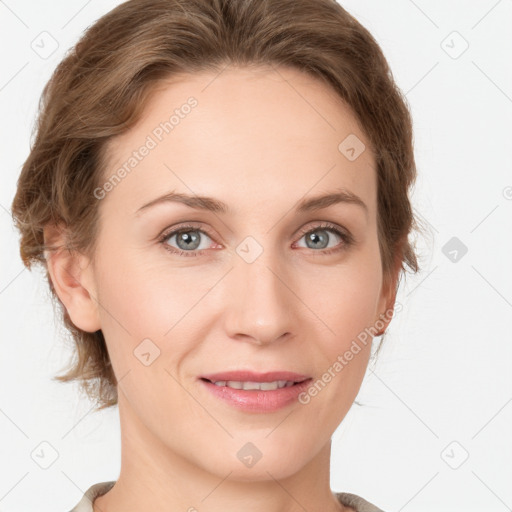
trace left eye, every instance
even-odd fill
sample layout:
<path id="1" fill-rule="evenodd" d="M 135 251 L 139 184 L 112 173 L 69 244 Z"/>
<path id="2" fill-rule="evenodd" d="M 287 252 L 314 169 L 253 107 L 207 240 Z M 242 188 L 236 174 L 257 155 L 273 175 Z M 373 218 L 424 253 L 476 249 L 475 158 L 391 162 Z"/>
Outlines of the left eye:
<path id="1" fill-rule="evenodd" d="M 335 236 L 344 241 L 347 242 L 347 238 L 346 235 L 337 229 L 332 227 L 317 227 L 305 233 L 301 238 L 306 238 L 306 247 L 312 249 L 329 249 L 336 246 L 338 244 L 331 245 L 327 245 L 332 241 L 332 237 L 328 235 L 329 232 L 335 234 Z"/>

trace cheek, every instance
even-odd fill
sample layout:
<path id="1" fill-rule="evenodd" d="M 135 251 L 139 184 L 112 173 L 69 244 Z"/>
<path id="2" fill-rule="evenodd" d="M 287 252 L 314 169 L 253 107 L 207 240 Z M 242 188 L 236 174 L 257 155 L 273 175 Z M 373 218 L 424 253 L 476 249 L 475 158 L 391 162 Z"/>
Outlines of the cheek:
<path id="1" fill-rule="evenodd" d="M 141 335 L 147 336 L 151 334 L 148 328 L 155 325 L 156 307 L 160 302 L 158 295 L 160 288 L 151 281 L 142 266 L 127 265 L 121 260 L 116 260 L 115 264 L 107 265 L 103 268 L 103 277 L 98 284 L 98 295 L 102 310 L 102 326 L 108 329 L 112 329 L 117 331 L 122 330 L 133 337 L 137 337 Z"/>
<path id="2" fill-rule="evenodd" d="M 189 340 L 179 329 L 181 325 L 178 320 L 186 314 L 184 304 L 188 303 L 184 296 L 191 291 L 180 292 L 158 273 L 152 272 L 142 264 L 120 258 L 103 261 L 102 278 L 99 283 L 98 292 L 101 302 L 101 323 L 114 371 L 118 380 L 122 380 L 119 385 L 133 406 L 140 408 L 139 414 L 157 417 L 161 413 L 157 412 L 164 404 L 167 410 L 172 410 L 172 404 L 179 404 L 182 399 L 178 388 L 173 387 L 173 381 L 166 371 L 170 367 L 169 360 L 181 360 L 189 349 Z M 172 329 L 177 324 L 176 331 L 182 334 L 177 337 L 185 341 L 170 345 Z M 165 389 L 167 396 L 164 403 L 161 391 Z M 165 418 L 165 424 L 169 424 L 169 418 Z"/>
<path id="3" fill-rule="evenodd" d="M 168 270 L 166 275 L 165 268 L 156 268 L 141 251 L 132 250 L 128 247 L 117 249 L 113 246 L 111 251 L 105 245 L 102 257 L 98 259 L 98 296 L 102 306 L 107 310 L 102 312 L 106 326 L 117 322 L 119 328 L 123 327 L 134 336 L 148 335 L 152 332 L 159 333 L 159 337 L 172 326 L 173 313 L 181 300 L 187 293 L 187 288 L 182 286 L 180 282 L 170 278 Z M 116 241 L 114 245 L 122 248 L 121 241 Z"/>
<path id="4" fill-rule="evenodd" d="M 103 246 L 103 251 L 97 259 L 97 288 L 102 330 L 106 339 L 113 365 L 117 363 L 119 372 L 126 372 L 126 366 L 131 367 L 134 361 L 133 352 L 145 339 L 154 340 L 155 344 L 160 348 L 162 335 L 171 327 L 172 318 L 170 314 L 164 315 L 166 307 L 168 312 L 173 309 L 172 289 L 168 290 L 164 297 L 163 292 L 166 288 L 148 271 L 143 261 L 138 261 L 126 250 L 119 250 L 111 243 L 112 247 Z M 122 363 L 123 369 L 118 366 Z"/>
<path id="5" fill-rule="evenodd" d="M 108 344 L 112 359 L 122 363 L 124 371 L 134 363 L 133 355 L 144 340 L 151 340 L 158 348 L 162 357 L 158 362 L 168 359 L 169 345 L 172 341 L 172 358 L 178 358 L 189 349 L 198 326 L 199 319 L 208 301 L 200 301 L 219 277 L 205 275 L 178 267 L 172 268 L 165 258 L 159 258 L 156 263 L 137 251 L 113 251 L 105 254 L 98 262 L 98 295 L 102 329 Z"/>
<path id="6" fill-rule="evenodd" d="M 325 327 L 328 338 L 335 341 L 328 344 L 331 350 L 337 350 L 348 344 L 362 332 L 374 323 L 381 291 L 381 283 L 382 275 L 380 267 L 380 258 L 376 258 L 374 253 L 369 251 L 359 253 L 344 264 L 335 269 L 331 268 L 317 278 L 303 283 L 302 297 L 307 297 L 307 302 L 311 309 L 322 321 Z"/>

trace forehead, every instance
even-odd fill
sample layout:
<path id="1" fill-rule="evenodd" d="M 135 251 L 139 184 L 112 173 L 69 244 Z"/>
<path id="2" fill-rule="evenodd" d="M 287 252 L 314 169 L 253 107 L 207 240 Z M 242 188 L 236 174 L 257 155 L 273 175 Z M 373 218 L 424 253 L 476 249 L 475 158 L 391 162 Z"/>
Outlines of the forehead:
<path id="1" fill-rule="evenodd" d="M 364 198 L 370 210 L 376 199 L 376 182 L 373 153 L 356 117 L 331 87 L 315 78 L 292 68 L 228 68 L 222 71 L 178 75 L 158 84 L 139 121 L 132 129 L 110 141 L 107 148 L 106 180 L 124 166 L 123 179 L 109 195 L 108 201 L 129 203 L 130 211 L 165 191 L 177 191 L 221 198 L 228 203 L 252 202 L 251 207 L 264 206 L 271 200 L 298 200 L 307 194 L 343 187 Z M 355 147 L 357 159 L 345 150 Z"/>

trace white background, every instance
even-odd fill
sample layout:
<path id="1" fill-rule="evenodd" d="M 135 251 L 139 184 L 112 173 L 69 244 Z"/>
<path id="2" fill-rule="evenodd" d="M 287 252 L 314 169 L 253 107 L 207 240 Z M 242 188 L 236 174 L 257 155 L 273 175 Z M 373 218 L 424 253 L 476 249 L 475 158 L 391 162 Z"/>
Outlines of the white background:
<path id="1" fill-rule="evenodd" d="M 393 320 L 376 366 L 368 372 L 357 400 L 365 406 L 354 405 L 333 438 L 332 490 L 357 493 L 387 511 L 512 511 L 512 332 L 512 199 L 512 1 L 349 0 L 340 3 L 376 37 L 390 63 L 395 79 L 409 100 L 414 122 L 416 155 L 419 177 L 413 196 L 414 209 L 430 227 L 432 238 L 418 240 L 422 272 L 405 280 L 397 300 L 405 307 Z M 120 2 L 114 1 L 58 1 L 46 2 L 5 0 L 0 2 L 1 73 L 0 77 L 1 147 L 0 231 L 2 254 L 0 280 L 1 347 L 0 368 L 0 510 L 13 512 L 31 510 L 50 511 L 71 510 L 91 484 L 117 479 L 120 466 L 118 409 L 91 414 L 92 404 L 78 396 L 75 385 L 52 382 L 50 378 L 61 370 L 70 353 L 54 316 L 47 287 L 39 270 L 31 273 L 23 269 L 9 211 L 21 165 L 26 159 L 39 96 L 53 69 L 87 26 Z M 44 60 L 30 46 L 45 30 L 59 43 L 56 51 Z M 469 249 L 456 263 L 443 253 L 443 247 L 454 236 Z M 48 469 L 41 469 L 32 450 L 51 458 L 51 449 L 40 442 L 51 443 L 59 457 Z M 462 55 L 464 40 L 470 45 Z"/>

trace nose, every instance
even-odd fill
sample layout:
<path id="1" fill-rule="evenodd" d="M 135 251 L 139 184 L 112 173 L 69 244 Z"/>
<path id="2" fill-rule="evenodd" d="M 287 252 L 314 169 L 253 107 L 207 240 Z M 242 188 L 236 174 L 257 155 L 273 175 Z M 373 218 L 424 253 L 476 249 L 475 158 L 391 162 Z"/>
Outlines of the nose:
<path id="1" fill-rule="evenodd" d="M 298 300 L 293 293 L 293 285 L 286 270 L 276 262 L 276 258 L 273 258 L 265 252 L 250 264 L 241 258 L 234 262 L 235 267 L 225 279 L 227 302 L 224 314 L 226 334 L 234 339 L 246 340 L 259 345 L 266 345 L 295 335 L 298 324 L 293 317 Z"/>

